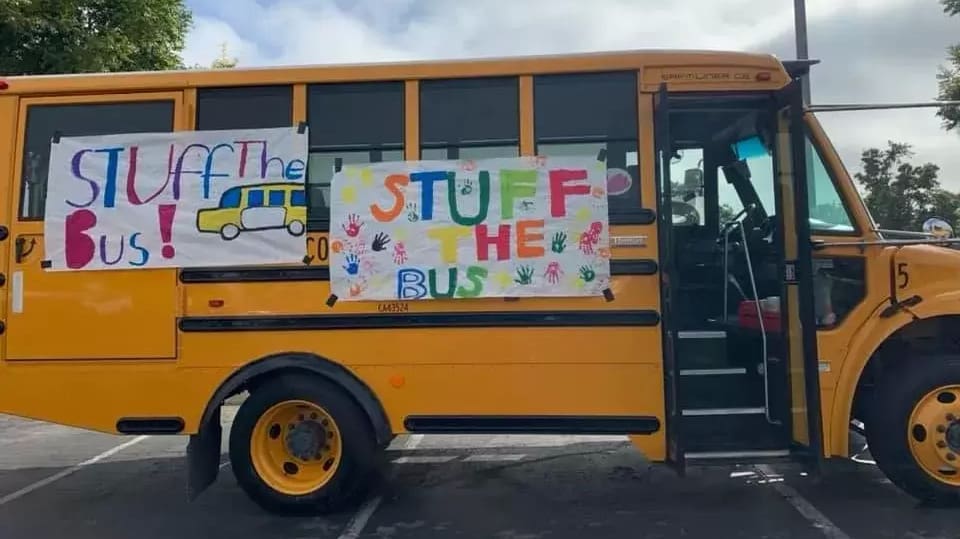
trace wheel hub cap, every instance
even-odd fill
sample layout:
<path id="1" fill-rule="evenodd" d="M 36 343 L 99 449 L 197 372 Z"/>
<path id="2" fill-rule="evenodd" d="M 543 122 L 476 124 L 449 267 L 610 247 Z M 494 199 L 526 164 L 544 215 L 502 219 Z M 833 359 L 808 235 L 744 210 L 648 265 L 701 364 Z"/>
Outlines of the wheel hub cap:
<path id="1" fill-rule="evenodd" d="M 960 452 L 960 421 L 954 421 L 947 430 L 945 438 L 948 446 L 952 451 Z"/>
<path id="2" fill-rule="evenodd" d="M 327 436 L 325 430 L 320 423 L 313 421 L 301 421 L 292 428 L 286 438 L 287 447 L 290 454 L 302 460 L 309 460 L 319 455 L 326 442 Z"/>

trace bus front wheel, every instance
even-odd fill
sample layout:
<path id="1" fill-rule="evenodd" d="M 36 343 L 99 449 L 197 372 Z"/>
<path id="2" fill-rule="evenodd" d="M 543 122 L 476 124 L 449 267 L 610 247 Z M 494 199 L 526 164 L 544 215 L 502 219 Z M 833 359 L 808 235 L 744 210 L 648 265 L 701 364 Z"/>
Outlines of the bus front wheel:
<path id="1" fill-rule="evenodd" d="M 377 451 L 374 434 L 363 411 L 337 386 L 320 377 L 305 375 L 284 375 L 265 382 L 254 390 L 241 406 L 234 419 L 230 435 L 230 458 L 234 474 L 241 487 L 257 504 L 268 511 L 280 513 L 324 513 L 340 510 L 358 501 L 370 487 L 377 471 L 376 460 Z"/>
<path id="2" fill-rule="evenodd" d="M 945 357 L 920 357 L 903 362 L 880 379 L 866 424 L 866 431 L 868 446 L 878 466 L 893 483 L 919 500 L 936 505 L 960 506 L 960 356 Z"/>

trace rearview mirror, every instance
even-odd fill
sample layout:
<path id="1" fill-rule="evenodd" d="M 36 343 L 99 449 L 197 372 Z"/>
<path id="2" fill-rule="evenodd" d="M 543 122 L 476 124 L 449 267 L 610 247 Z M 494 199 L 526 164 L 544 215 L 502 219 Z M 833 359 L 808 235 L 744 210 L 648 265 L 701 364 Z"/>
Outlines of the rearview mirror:
<path id="1" fill-rule="evenodd" d="M 699 168 L 690 168 L 685 171 L 684 178 L 684 187 L 691 190 L 699 190 L 703 185 L 703 171 Z"/>
<path id="2" fill-rule="evenodd" d="M 944 239 L 953 237 L 954 232 L 952 226 L 943 219 L 933 217 L 928 219 L 923 223 L 922 228 L 923 232 L 931 235 L 939 239 Z"/>

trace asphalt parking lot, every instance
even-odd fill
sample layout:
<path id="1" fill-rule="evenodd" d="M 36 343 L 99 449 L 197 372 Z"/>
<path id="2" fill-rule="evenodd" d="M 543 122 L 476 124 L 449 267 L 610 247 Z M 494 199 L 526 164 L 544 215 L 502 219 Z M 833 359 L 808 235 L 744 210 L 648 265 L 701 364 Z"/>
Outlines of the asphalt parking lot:
<path id="1" fill-rule="evenodd" d="M 625 440 L 615 437 L 400 436 L 390 448 L 391 472 L 385 484 L 357 509 L 330 517 L 277 517 L 264 513 L 241 493 L 226 462 L 218 480 L 198 501 L 187 503 L 185 489 L 185 437 L 116 437 L 0 416 L 0 539 L 215 538 L 249 539 L 430 538 L 446 537 L 512 539 L 608 537 L 813 538 L 960 538 L 959 510 L 923 508 L 889 484 L 868 459 L 831 466 L 830 475 L 818 481 L 789 466 L 692 469 L 685 479 L 666 468 L 650 466 Z"/>

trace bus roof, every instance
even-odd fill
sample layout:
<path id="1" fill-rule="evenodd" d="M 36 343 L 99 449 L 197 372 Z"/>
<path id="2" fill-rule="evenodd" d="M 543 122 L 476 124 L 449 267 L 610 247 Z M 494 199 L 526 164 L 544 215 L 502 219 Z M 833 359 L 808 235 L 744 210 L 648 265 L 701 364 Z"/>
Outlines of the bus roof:
<path id="1" fill-rule="evenodd" d="M 9 87 L 2 94 L 52 94 L 109 91 L 136 91 L 231 86 L 393 80 L 413 80 L 437 78 L 456 78 L 588 72 L 658 68 L 700 68 L 704 69 L 733 68 L 769 71 L 777 79 L 786 79 L 788 75 L 783 64 L 774 55 L 732 51 L 678 50 L 653 49 L 567 54 L 378 63 L 179 70 L 169 71 L 12 76 L 3 78 Z"/>

